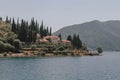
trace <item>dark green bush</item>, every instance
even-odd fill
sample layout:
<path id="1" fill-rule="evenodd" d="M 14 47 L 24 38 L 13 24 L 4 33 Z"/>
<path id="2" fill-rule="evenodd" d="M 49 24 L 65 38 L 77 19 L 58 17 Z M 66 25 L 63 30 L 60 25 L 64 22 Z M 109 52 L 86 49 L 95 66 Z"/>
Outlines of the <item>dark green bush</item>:
<path id="1" fill-rule="evenodd" d="M 5 49 L 3 50 L 6 52 L 14 52 L 15 48 L 15 47 L 8 43 L 5 43 L 4 46 Z"/>
<path id="2" fill-rule="evenodd" d="M 16 39 L 14 41 L 15 52 L 19 52 L 19 51 L 21 48 L 22 47 L 21 44 L 20 40 Z"/>
<path id="3" fill-rule="evenodd" d="M 4 52 L 5 46 L 4 48 L 4 44 L 1 40 L 0 42 L 0 51 L 1 53 Z"/>
<path id="4" fill-rule="evenodd" d="M 36 45 L 31 45 L 31 49 L 34 51 L 37 47 Z"/>
<path id="5" fill-rule="evenodd" d="M 2 20 L 2 17 L 0 17 L 0 20 Z"/>
<path id="6" fill-rule="evenodd" d="M 38 53 L 42 56 L 45 56 L 45 52 L 44 51 L 40 51 L 40 53 Z"/>

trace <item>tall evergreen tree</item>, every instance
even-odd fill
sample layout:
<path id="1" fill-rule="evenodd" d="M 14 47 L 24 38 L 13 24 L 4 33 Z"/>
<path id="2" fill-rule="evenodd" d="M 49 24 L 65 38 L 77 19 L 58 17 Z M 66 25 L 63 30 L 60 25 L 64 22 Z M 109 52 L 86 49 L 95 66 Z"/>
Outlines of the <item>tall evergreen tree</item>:
<path id="1" fill-rule="evenodd" d="M 73 46 L 73 48 L 77 48 L 78 49 L 82 48 L 82 42 L 79 37 L 79 35 L 74 34 L 72 39 L 71 35 L 68 35 L 67 40 L 71 41 L 71 43 Z"/>
<path id="2" fill-rule="evenodd" d="M 77 43 L 76 46 L 78 49 L 82 48 L 82 41 L 80 39 L 78 34 L 76 38 Z"/>
<path id="3" fill-rule="evenodd" d="M 67 40 L 71 41 L 72 43 L 72 39 L 71 35 L 68 35 Z"/>
<path id="4" fill-rule="evenodd" d="M 29 34 L 30 40 L 30 42 L 34 42 L 36 38 L 36 34 L 35 30 L 36 30 L 34 18 L 30 20 L 32 21 L 31 22 L 29 27 L 30 31 L 29 29 L 30 33 L 30 36 Z"/>
<path id="5" fill-rule="evenodd" d="M 18 34 L 20 29 L 20 27 L 19 18 L 17 19 L 16 30 L 16 34 Z"/>
<path id="6" fill-rule="evenodd" d="M 50 32 L 49 34 L 51 37 L 52 33 L 52 28 L 50 26 Z"/>
<path id="7" fill-rule="evenodd" d="M 61 32 L 58 36 L 60 39 L 61 41 L 62 39 Z"/>
<path id="8" fill-rule="evenodd" d="M 72 44 L 75 49 L 77 43 L 76 38 L 76 34 L 74 34 L 73 37 Z"/>
<path id="9" fill-rule="evenodd" d="M 44 34 L 43 28 L 44 30 L 43 25 L 44 27 L 43 22 L 43 20 L 40 27 L 40 34 L 42 39 L 43 37 L 43 32 Z"/>
<path id="10" fill-rule="evenodd" d="M 46 32 L 47 30 L 47 35 L 49 35 L 49 28 L 47 26 Z"/>
<path id="11" fill-rule="evenodd" d="M 12 26 L 12 32 L 16 33 L 16 24 L 14 20 L 14 19 L 13 17 Z"/>
<path id="12" fill-rule="evenodd" d="M 6 23 L 10 23 L 9 18 L 8 20 L 8 16 L 6 16 L 6 20 L 5 21 Z"/>
<path id="13" fill-rule="evenodd" d="M 24 42 L 35 42 L 36 40 L 36 34 L 39 33 L 40 33 L 41 37 L 43 38 L 45 36 L 53 34 L 52 33 L 52 28 L 48 29 L 50 28 L 44 26 L 43 24 L 43 20 L 42 22 L 40 26 L 40 28 L 38 22 L 33 19 L 35 18 L 32 18 L 30 24 L 26 21 L 22 19 L 20 24 L 19 19 L 18 17 L 17 22 L 16 24 L 14 19 L 14 17 L 11 24 L 12 25 L 12 29 L 11 30 L 16 34 L 17 34 L 19 39 Z"/>

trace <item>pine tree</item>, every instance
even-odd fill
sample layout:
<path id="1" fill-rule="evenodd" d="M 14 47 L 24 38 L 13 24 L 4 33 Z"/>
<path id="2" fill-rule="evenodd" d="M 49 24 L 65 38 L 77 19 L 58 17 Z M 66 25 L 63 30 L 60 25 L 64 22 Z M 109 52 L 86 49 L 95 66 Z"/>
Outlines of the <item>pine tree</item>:
<path id="1" fill-rule="evenodd" d="M 14 19 L 13 17 L 12 26 L 12 32 L 16 33 L 16 24 L 14 20 Z"/>
<path id="2" fill-rule="evenodd" d="M 58 36 L 60 39 L 61 41 L 62 39 L 61 32 Z"/>
<path id="3" fill-rule="evenodd" d="M 47 26 L 46 32 L 47 30 L 47 35 L 49 35 L 49 28 Z"/>
<path id="4" fill-rule="evenodd" d="M 43 29 L 43 20 L 40 27 L 40 33 L 42 39 L 43 37 L 44 32 Z"/>
<path id="5" fill-rule="evenodd" d="M 74 34 L 73 37 L 72 44 L 75 49 L 76 47 L 76 42 L 77 44 L 76 39 L 76 34 Z"/>
<path id="6" fill-rule="evenodd" d="M 68 35 L 67 40 L 71 41 L 71 43 L 73 46 L 73 48 L 77 48 L 78 49 L 82 48 L 82 42 L 79 37 L 79 35 L 76 36 L 76 34 L 74 34 L 72 39 L 71 35 Z"/>
<path id="7" fill-rule="evenodd" d="M 50 26 L 50 32 L 49 34 L 51 37 L 52 33 L 52 28 Z"/>
<path id="8" fill-rule="evenodd" d="M 19 18 L 17 19 L 16 30 L 16 34 L 18 34 L 20 29 Z"/>
<path id="9" fill-rule="evenodd" d="M 78 34 L 76 40 L 77 41 L 76 45 L 77 49 L 83 48 L 82 47 L 82 41 L 80 39 Z"/>
<path id="10" fill-rule="evenodd" d="M 22 19 L 20 24 L 19 21 L 19 17 L 16 22 L 18 23 L 15 23 L 14 17 L 11 24 L 12 26 L 12 30 L 11 28 L 12 32 L 13 32 L 18 35 L 18 39 L 19 39 L 24 42 L 35 42 L 36 40 L 36 34 L 39 33 L 43 39 L 44 36 L 51 35 L 52 33 L 52 28 L 48 29 L 50 28 L 44 26 L 43 24 L 43 20 L 42 22 L 40 26 L 40 28 L 38 22 L 33 19 L 35 18 L 32 18 L 30 24 L 26 21 Z M 8 18 L 5 19 L 8 20 Z"/>
<path id="11" fill-rule="evenodd" d="M 30 30 L 29 29 L 30 33 L 29 35 L 30 39 L 30 42 L 35 42 L 36 37 L 36 33 L 35 30 L 36 30 L 34 18 L 32 18 L 31 21 L 29 28 Z"/>
<path id="12" fill-rule="evenodd" d="M 5 21 L 6 23 L 10 23 L 9 18 L 8 20 L 8 16 L 6 16 L 6 20 Z"/>
<path id="13" fill-rule="evenodd" d="M 72 43 L 72 39 L 71 35 L 68 35 L 67 40 L 71 41 Z"/>

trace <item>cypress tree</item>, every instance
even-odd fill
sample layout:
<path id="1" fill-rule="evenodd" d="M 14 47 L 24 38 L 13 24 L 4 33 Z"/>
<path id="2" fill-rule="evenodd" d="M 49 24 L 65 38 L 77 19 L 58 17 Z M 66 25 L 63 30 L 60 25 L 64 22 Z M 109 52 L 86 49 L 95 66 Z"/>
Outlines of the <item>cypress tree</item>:
<path id="1" fill-rule="evenodd" d="M 79 35 L 77 35 L 76 40 L 77 41 L 76 46 L 78 49 L 82 48 L 82 42 L 79 37 Z"/>
<path id="2" fill-rule="evenodd" d="M 16 24 L 14 20 L 14 19 L 13 17 L 12 26 L 12 32 L 16 33 Z"/>
<path id="3" fill-rule="evenodd" d="M 43 23 L 43 20 L 40 27 L 40 34 L 43 39 L 44 32 Z"/>
<path id="4" fill-rule="evenodd" d="M 50 32 L 49 34 L 51 37 L 52 33 L 52 28 L 50 26 Z"/>
<path id="5" fill-rule="evenodd" d="M 72 43 L 72 39 L 71 35 L 68 35 L 67 40 L 71 41 Z"/>
<path id="6" fill-rule="evenodd" d="M 16 30 L 16 34 L 18 34 L 20 29 L 19 18 L 17 19 Z"/>
<path id="7" fill-rule="evenodd" d="M 58 36 L 60 39 L 61 41 L 62 39 L 61 32 Z"/>
<path id="8" fill-rule="evenodd" d="M 8 20 L 8 16 L 6 16 L 6 20 L 5 21 L 6 23 L 10 23 L 9 18 Z"/>
<path id="9" fill-rule="evenodd" d="M 76 34 L 74 34 L 73 37 L 72 44 L 75 49 L 76 47 L 77 42 L 76 39 Z"/>
<path id="10" fill-rule="evenodd" d="M 36 29 L 34 19 L 33 17 L 31 20 L 30 27 L 29 25 L 30 29 L 30 33 L 29 38 L 30 36 L 30 42 L 34 42 L 36 37 L 35 34 L 36 36 L 35 31 Z"/>
<path id="11" fill-rule="evenodd" d="M 47 26 L 46 32 L 47 30 L 47 35 L 49 35 L 49 28 Z"/>

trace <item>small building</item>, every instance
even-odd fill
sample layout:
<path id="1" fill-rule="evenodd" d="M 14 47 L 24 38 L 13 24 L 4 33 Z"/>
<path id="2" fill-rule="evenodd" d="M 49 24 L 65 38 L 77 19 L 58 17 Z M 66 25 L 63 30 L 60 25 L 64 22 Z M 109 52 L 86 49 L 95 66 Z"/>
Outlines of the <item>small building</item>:
<path id="1" fill-rule="evenodd" d="M 71 41 L 67 40 L 62 40 L 62 43 L 66 45 L 71 45 Z"/>
<path id="2" fill-rule="evenodd" d="M 56 44 L 60 41 L 60 37 L 56 36 L 47 36 L 45 37 L 44 38 L 44 39 L 49 41 L 55 44 Z"/>
<path id="3" fill-rule="evenodd" d="M 45 43 L 45 44 L 49 43 L 49 41 L 45 39 L 39 39 L 39 43 Z"/>

